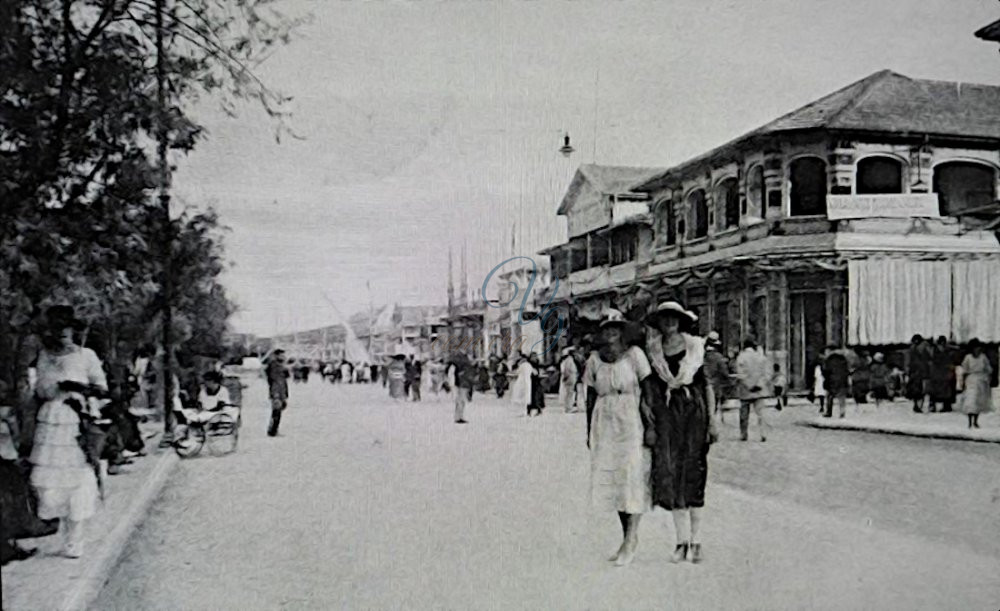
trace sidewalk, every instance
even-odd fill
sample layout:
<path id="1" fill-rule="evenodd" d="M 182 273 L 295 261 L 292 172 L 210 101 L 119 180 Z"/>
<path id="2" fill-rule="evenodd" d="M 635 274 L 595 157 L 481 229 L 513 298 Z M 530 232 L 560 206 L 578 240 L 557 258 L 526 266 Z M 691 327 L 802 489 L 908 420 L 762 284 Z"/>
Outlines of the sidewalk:
<path id="1" fill-rule="evenodd" d="M 996 411 L 981 415 L 979 419 L 980 429 L 968 429 L 966 415 L 957 412 L 920 414 L 912 411 L 912 402 L 900 400 L 890 403 L 884 403 L 877 409 L 873 403 L 858 405 L 849 400 L 847 406 L 847 416 L 842 419 L 838 417 L 838 407 L 834 405 L 834 416 L 826 419 L 810 409 L 818 411 L 818 407 L 812 408 L 808 402 L 804 402 L 803 418 L 797 421 L 796 425 L 825 429 L 847 430 L 930 438 L 1000 443 L 1000 415 Z"/>
<path id="2" fill-rule="evenodd" d="M 159 435 L 145 440 L 148 456 L 136 458 L 132 464 L 124 466 L 120 474 L 107 477 L 104 504 L 89 523 L 84 557 L 75 561 L 58 555 L 60 535 L 31 540 L 21 540 L 22 545 L 40 549 L 35 556 L 25 561 L 13 562 L 2 568 L 2 608 L 9 611 L 54 611 L 86 609 L 97 595 L 116 564 L 131 535 L 144 518 L 151 503 L 158 495 L 177 461 L 175 451 L 157 449 Z M 140 427 L 144 434 L 163 425 L 158 423 Z"/>

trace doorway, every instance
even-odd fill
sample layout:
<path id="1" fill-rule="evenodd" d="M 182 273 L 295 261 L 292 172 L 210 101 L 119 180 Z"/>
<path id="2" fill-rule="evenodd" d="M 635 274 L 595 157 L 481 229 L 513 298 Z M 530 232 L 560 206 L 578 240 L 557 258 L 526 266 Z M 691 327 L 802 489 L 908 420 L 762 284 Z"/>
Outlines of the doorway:
<path id="1" fill-rule="evenodd" d="M 790 293 L 791 336 L 790 341 L 790 382 L 793 390 L 810 390 L 814 379 L 813 370 L 826 345 L 827 333 L 826 291 L 821 291 Z"/>

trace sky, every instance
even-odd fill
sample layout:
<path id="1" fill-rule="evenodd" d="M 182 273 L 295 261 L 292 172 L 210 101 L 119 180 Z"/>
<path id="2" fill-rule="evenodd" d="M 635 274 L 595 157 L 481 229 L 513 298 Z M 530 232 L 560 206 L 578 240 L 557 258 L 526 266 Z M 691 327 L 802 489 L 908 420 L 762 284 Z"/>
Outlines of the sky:
<path id="1" fill-rule="evenodd" d="M 214 207 L 229 230 L 223 237 L 230 266 L 222 280 L 241 310 L 232 319 L 233 330 L 266 336 L 331 324 L 372 304 L 446 304 L 450 250 L 456 291 L 461 286 L 463 257 L 470 291 L 480 286 L 490 269 L 514 254 L 527 255 L 565 240 L 565 220 L 554 214 L 576 168 L 583 163 L 667 167 L 686 160 L 845 85 L 885 68 L 913 77 L 1000 84 L 998 45 L 977 40 L 972 32 L 1000 16 L 1000 6 L 992 0 L 804 0 L 726 1 L 701 0 L 368 2 L 337 0 L 279 0 L 277 7 L 290 16 L 310 15 L 312 21 L 256 71 L 270 87 L 292 97 L 290 126 L 305 139 L 274 139 L 274 124 L 260 109 L 246 104 L 235 119 L 225 115 L 211 96 L 198 101 L 192 113 L 209 134 L 194 152 L 176 159 L 175 200 L 192 208 Z M 576 150 L 568 160 L 557 152 L 567 131 Z"/>

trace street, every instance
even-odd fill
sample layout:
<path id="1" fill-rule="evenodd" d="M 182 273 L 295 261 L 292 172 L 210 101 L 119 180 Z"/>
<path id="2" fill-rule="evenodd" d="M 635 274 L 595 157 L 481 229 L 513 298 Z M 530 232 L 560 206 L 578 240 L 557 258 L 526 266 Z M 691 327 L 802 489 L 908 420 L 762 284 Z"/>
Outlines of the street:
<path id="1" fill-rule="evenodd" d="M 589 469 L 582 414 L 567 415 L 550 408 L 541 418 L 527 419 L 508 403 L 477 394 L 467 412 L 468 426 L 452 424 L 450 400 L 429 398 L 420 404 L 390 402 L 376 385 L 294 384 L 279 438 L 266 438 L 265 387 L 253 378 L 245 391 L 244 429 L 236 455 L 184 460 L 126 551 L 93 609 L 427 609 L 693 609 L 994 608 L 1000 597 L 1000 493 L 997 482 L 1000 453 L 994 445 L 808 429 L 791 424 L 808 406 L 767 413 L 777 425 L 767 442 L 738 443 L 737 414 L 728 412 L 722 441 L 712 448 L 704 536 L 706 560 L 701 566 L 668 562 L 674 544 L 670 517 L 660 509 L 644 517 L 638 556 L 632 567 L 616 568 L 605 560 L 621 536 L 615 515 L 594 515 L 587 503 Z"/>

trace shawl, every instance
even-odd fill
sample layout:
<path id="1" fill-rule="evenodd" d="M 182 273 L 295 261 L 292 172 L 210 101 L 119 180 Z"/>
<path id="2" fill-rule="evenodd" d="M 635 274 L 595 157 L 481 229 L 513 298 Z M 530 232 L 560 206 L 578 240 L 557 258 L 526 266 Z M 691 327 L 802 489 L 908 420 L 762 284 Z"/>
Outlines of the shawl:
<path id="1" fill-rule="evenodd" d="M 682 333 L 685 345 L 685 354 L 681 361 L 678 373 L 675 377 L 671 372 L 663 352 L 662 335 L 658 330 L 647 329 L 647 347 L 646 351 L 653 369 L 663 381 L 667 383 L 669 389 L 676 389 L 692 384 L 697 371 L 703 366 L 705 353 L 704 340 L 699 337 Z"/>

